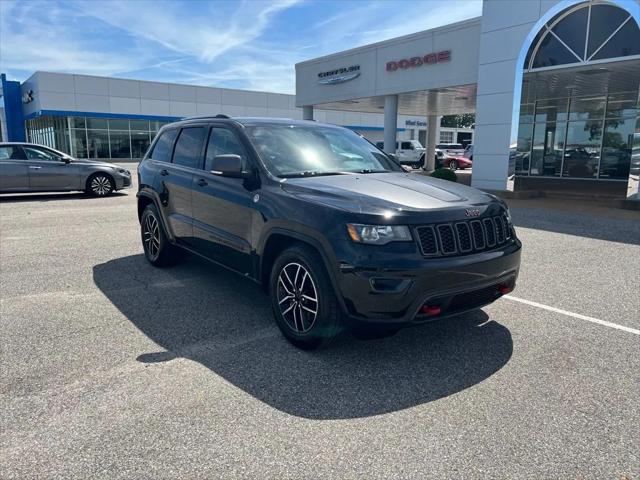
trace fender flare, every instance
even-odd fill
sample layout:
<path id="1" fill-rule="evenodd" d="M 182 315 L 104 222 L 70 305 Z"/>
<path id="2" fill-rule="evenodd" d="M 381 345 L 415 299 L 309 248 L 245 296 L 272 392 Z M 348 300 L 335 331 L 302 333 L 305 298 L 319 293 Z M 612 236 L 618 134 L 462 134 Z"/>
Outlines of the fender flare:
<path id="1" fill-rule="evenodd" d="M 160 220 L 169 240 L 171 244 L 175 243 L 175 236 L 169 225 L 169 223 L 165 217 L 164 211 L 161 206 L 162 204 L 159 197 L 158 193 L 153 190 L 149 189 L 141 189 L 136 195 L 138 199 L 138 205 L 141 197 L 149 198 L 155 206 L 159 214 Z"/>
<path id="2" fill-rule="evenodd" d="M 329 242 L 318 232 L 308 227 L 296 225 L 294 230 L 290 226 L 274 225 L 263 232 L 256 247 L 256 251 L 260 257 L 259 266 L 258 278 L 261 278 L 264 270 L 264 249 L 272 235 L 281 235 L 289 237 L 310 245 L 318 251 L 320 255 L 341 308 L 344 313 L 349 314 L 342 293 L 337 280 L 337 259 Z"/>

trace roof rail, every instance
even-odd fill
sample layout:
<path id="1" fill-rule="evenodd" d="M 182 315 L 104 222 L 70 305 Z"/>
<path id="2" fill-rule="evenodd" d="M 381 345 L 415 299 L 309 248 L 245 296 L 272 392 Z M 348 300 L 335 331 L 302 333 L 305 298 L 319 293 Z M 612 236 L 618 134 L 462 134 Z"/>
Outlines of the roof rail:
<path id="1" fill-rule="evenodd" d="M 225 114 L 218 114 L 213 118 L 230 119 L 231 117 Z"/>

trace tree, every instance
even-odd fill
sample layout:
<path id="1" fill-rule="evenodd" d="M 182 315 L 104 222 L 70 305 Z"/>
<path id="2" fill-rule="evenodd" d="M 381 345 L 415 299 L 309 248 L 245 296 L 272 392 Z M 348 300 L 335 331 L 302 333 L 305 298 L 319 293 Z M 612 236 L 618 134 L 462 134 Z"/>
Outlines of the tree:
<path id="1" fill-rule="evenodd" d="M 441 122 L 441 127 L 462 128 L 475 128 L 475 114 L 460 114 L 458 115 L 447 115 L 442 117 Z"/>

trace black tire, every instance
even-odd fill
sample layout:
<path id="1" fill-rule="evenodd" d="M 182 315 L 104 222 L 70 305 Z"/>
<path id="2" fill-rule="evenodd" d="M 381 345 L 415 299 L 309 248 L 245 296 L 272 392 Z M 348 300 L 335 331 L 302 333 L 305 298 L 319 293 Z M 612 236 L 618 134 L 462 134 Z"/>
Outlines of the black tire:
<path id="1" fill-rule="evenodd" d="M 155 205 L 151 204 L 145 208 L 142 214 L 140 223 L 141 227 L 141 238 L 145 256 L 148 262 L 157 267 L 162 267 L 174 264 L 179 259 L 178 248 L 170 243 L 164 230 L 159 214 Z"/>
<path id="2" fill-rule="evenodd" d="M 449 163 L 449 169 L 453 171 L 454 171 L 458 169 L 458 164 L 456 160 L 451 160 Z"/>
<path id="3" fill-rule="evenodd" d="M 340 332 L 342 316 L 336 295 L 321 258 L 316 251 L 305 245 L 296 245 L 282 252 L 275 261 L 270 274 L 269 289 L 273 313 L 278 326 L 287 340 L 297 347 L 306 350 L 312 350 L 326 345 Z M 310 299 L 315 296 L 315 302 Z"/>
<path id="4" fill-rule="evenodd" d="M 104 197 L 109 195 L 115 191 L 115 183 L 112 177 L 108 174 L 102 172 L 98 172 L 91 175 L 86 182 L 85 192 L 96 197 Z"/>

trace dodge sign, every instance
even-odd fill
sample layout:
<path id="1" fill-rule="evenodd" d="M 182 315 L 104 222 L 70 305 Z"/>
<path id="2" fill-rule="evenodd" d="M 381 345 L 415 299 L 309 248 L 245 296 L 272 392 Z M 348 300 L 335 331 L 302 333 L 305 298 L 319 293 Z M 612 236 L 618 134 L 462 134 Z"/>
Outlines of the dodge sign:
<path id="1" fill-rule="evenodd" d="M 393 72 L 399 69 L 403 70 L 424 65 L 430 65 L 450 61 L 451 57 L 451 50 L 447 50 L 434 53 L 430 53 L 422 56 L 416 56 L 395 61 L 388 61 L 386 64 L 386 71 Z"/>

